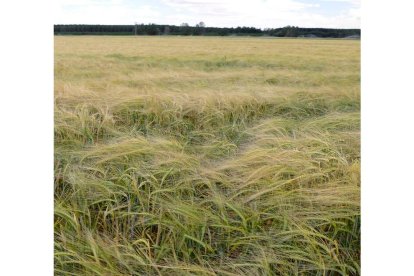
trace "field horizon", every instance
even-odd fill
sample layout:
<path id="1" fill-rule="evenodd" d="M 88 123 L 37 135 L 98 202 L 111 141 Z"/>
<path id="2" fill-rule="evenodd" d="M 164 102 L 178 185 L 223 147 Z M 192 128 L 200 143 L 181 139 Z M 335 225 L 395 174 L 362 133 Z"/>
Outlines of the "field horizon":
<path id="1" fill-rule="evenodd" d="M 360 41 L 337 39 L 276 39 L 245 37 L 55 36 L 54 134 L 55 138 L 55 275 L 360 275 Z"/>

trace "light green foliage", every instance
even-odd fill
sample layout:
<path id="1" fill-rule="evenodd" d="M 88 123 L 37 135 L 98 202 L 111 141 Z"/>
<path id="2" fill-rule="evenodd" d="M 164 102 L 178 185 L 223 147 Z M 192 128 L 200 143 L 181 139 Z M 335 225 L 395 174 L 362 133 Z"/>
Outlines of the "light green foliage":
<path id="1" fill-rule="evenodd" d="M 360 148 L 359 41 L 244 38 L 168 37 L 55 37 L 55 275 L 358 275 L 360 259 Z"/>

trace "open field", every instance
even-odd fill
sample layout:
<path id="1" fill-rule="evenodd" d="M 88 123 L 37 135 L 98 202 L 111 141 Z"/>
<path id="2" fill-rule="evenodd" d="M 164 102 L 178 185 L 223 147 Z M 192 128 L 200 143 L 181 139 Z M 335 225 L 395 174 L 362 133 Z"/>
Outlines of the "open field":
<path id="1" fill-rule="evenodd" d="M 195 37 L 55 37 L 55 275 L 359 275 L 360 257 L 360 42 L 353 40 L 327 40 Z"/>

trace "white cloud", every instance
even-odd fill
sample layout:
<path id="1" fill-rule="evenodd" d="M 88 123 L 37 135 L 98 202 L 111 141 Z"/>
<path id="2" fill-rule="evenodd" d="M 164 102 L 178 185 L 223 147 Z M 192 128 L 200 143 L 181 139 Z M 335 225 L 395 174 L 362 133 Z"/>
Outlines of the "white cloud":
<path id="1" fill-rule="evenodd" d="M 56 12 L 56 17 L 55 22 L 59 24 L 134 24 L 135 22 L 142 23 L 156 23 L 160 21 L 161 13 L 152 7 L 148 5 L 139 6 L 132 9 L 132 8 L 124 4 L 122 0 L 100 1 L 99 2 L 90 0 L 85 1 L 71 0 L 72 1 L 65 0 L 61 0 L 62 4 Z M 70 10 L 64 5 L 74 7 Z M 76 3 L 83 2 L 80 6 Z"/>
<path id="2" fill-rule="evenodd" d="M 60 6 L 70 7 L 71 6 L 78 6 L 76 7 L 82 6 L 82 7 L 86 6 L 101 5 L 106 2 L 102 1 L 90 0 L 59 0 L 56 2 L 58 2 Z"/>
<path id="3" fill-rule="evenodd" d="M 178 13 L 164 18 L 172 23 L 186 22 L 193 24 L 202 20 L 208 25 L 221 27 L 224 26 L 252 26 L 264 28 L 269 27 L 280 27 L 288 25 L 295 25 L 303 27 L 323 27 L 340 28 L 359 27 L 359 19 L 357 16 L 341 14 L 332 17 L 311 12 L 307 9 L 312 8 L 319 7 L 318 3 L 311 4 L 293 0 L 254 0 L 248 1 L 226 0 L 219 1 L 215 0 L 162 0 L 165 4 L 177 9 Z M 333 0 L 336 1 L 343 1 L 356 2 L 355 0 Z"/>
<path id="4" fill-rule="evenodd" d="M 230 0 L 162 0 L 157 5 L 151 4 L 136 6 L 129 6 L 122 0 L 108 0 L 104 1 L 88 0 L 60 0 L 60 5 L 56 12 L 56 23 L 112 24 L 154 23 L 179 25 L 184 22 L 194 25 L 202 20 L 209 26 L 221 27 L 252 26 L 261 28 L 278 27 L 289 25 L 308 27 L 353 28 L 359 28 L 360 23 L 359 0 L 322 0 L 329 1 L 353 3 L 348 11 L 338 11 L 337 16 L 330 16 L 317 13 L 318 2 L 312 3 L 304 3 L 299 0 L 252 0 L 248 1 Z M 164 6 L 161 10 L 160 5 Z"/>
<path id="5" fill-rule="evenodd" d="M 344 2 L 355 5 L 360 5 L 361 0 L 321 0 L 319 1 L 326 2 Z"/>
<path id="6" fill-rule="evenodd" d="M 266 0 L 268 1 L 260 0 L 243 1 L 233 0 L 224 0 L 220 1 L 214 0 L 163 0 L 164 4 L 177 8 L 186 9 L 193 12 L 200 13 L 205 13 L 218 15 L 222 16 L 225 11 L 225 15 L 239 14 L 240 15 L 251 15 L 257 12 L 286 12 L 302 10 L 306 8 L 316 6 L 315 4 L 308 4 L 290 0 Z"/>

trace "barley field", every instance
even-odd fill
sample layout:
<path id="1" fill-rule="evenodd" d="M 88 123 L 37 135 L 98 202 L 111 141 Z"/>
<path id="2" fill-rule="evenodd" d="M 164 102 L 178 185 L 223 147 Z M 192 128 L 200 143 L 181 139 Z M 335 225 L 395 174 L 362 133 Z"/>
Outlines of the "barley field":
<path id="1" fill-rule="evenodd" d="M 281 39 L 238 37 L 175 37 L 55 36 L 54 112 L 55 172 L 54 193 L 55 275 L 360 275 L 360 42 L 355 40 Z"/>

